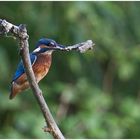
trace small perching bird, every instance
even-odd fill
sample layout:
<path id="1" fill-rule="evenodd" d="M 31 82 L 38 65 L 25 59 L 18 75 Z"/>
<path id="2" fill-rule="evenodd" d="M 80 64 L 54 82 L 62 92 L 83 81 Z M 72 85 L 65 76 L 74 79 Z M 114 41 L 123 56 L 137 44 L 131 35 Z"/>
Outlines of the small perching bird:
<path id="1" fill-rule="evenodd" d="M 92 41 L 93 40 L 88 40 L 85 42 L 81 43 L 71 46 L 64 47 L 64 46 L 57 43 L 53 40 L 51 39 L 43 38 L 39 40 L 36 46 L 36 49 L 31 53 L 30 54 L 30 58 L 32 66 L 32 68 L 34 72 L 37 83 L 46 76 L 48 72 L 51 65 L 52 59 L 52 52 L 56 50 L 65 51 L 70 51 L 74 50 L 78 51 L 82 53 L 86 51 L 86 50 L 93 49 L 94 44 L 95 45 Z M 11 91 L 9 98 L 12 99 L 19 93 L 29 88 L 29 83 L 25 72 L 24 67 L 22 60 L 21 60 L 14 75 L 12 80 Z"/>
<path id="2" fill-rule="evenodd" d="M 52 52 L 55 50 L 60 50 L 65 47 L 57 43 L 53 40 L 51 39 L 43 38 L 39 40 L 36 46 L 36 49 L 31 53 L 30 54 L 30 58 L 32 66 L 32 68 L 34 72 L 36 79 L 37 83 L 42 79 L 45 77 L 48 72 L 51 65 L 52 57 Z M 23 62 L 21 60 L 20 63 L 19 63 L 16 71 L 14 75 L 11 84 L 12 82 L 11 88 L 11 92 L 9 98 L 12 99 L 19 93 L 29 88 L 29 84 L 27 78 L 24 68 Z"/>

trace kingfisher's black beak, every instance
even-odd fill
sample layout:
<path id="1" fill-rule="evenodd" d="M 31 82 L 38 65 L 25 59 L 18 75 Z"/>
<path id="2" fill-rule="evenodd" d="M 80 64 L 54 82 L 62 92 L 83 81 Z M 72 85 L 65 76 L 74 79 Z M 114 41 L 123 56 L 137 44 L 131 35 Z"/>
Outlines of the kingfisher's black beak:
<path id="1" fill-rule="evenodd" d="M 62 50 L 66 47 L 60 44 L 58 44 L 52 49 L 57 50 Z"/>

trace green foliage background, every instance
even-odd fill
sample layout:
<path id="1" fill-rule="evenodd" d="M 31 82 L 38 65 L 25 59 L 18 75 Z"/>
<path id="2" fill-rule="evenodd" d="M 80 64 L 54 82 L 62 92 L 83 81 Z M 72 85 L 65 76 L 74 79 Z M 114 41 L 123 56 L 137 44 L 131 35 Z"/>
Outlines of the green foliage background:
<path id="1" fill-rule="evenodd" d="M 67 53 L 61 52 L 55 52 L 53 55 L 53 62 L 51 68 L 47 77 L 40 82 L 40 86 L 43 91 L 46 100 L 55 119 L 66 138 L 140 138 L 140 80 L 139 76 L 140 70 L 140 17 L 140 3 L 138 2 L 66 2 L 62 2 L 0 2 L 0 18 L 4 19 L 18 25 L 21 23 L 27 24 L 28 32 L 30 36 L 29 42 L 30 44 L 30 51 L 32 51 L 38 39 L 42 37 L 46 37 L 51 38 L 64 45 L 70 45 L 82 42 L 88 39 L 92 39 L 96 44 L 94 51 L 89 51 L 83 55 L 76 52 Z M 41 129 L 45 126 L 44 120 L 35 99 L 29 89 L 12 100 L 8 99 L 10 88 L 10 83 L 20 58 L 18 52 L 17 41 L 10 38 L 0 37 L 0 138 L 53 138 L 48 134 L 44 133 Z"/>

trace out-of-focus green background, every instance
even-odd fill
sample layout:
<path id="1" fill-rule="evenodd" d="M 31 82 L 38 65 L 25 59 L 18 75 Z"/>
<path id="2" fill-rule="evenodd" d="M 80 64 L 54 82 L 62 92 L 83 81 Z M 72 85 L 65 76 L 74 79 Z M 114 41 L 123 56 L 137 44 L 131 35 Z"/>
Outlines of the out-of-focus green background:
<path id="1" fill-rule="evenodd" d="M 22 23 L 27 24 L 28 33 L 30 37 L 29 41 L 30 45 L 30 51 L 32 51 L 38 39 L 42 37 L 46 37 L 51 38 L 64 45 L 71 45 L 91 39 L 96 43 L 95 51 L 89 51 L 84 54 L 81 54 L 77 52 L 55 52 L 53 55 L 53 63 L 47 77 L 42 80 L 39 85 L 43 91 L 45 98 L 56 121 L 66 138 L 140 138 L 140 52 L 140 2 L 66 2 L 0 2 L 0 18 L 1 18 L 18 25 Z M 45 124 L 44 120 L 31 90 L 26 91 L 12 100 L 8 100 L 10 89 L 10 83 L 20 58 L 18 53 L 18 49 L 17 41 L 11 38 L 0 37 L 0 138 L 52 138 L 48 133 L 44 133 L 42 130 Z"/>

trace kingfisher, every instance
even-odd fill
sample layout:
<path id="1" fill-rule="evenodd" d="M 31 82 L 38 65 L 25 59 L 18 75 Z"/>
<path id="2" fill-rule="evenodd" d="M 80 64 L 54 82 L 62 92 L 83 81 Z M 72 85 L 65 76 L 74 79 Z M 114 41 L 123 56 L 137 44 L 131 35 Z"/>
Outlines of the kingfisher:
<path id="1" fill-rule="evenodd" d="M 51 39 L 46 38 L 42 38 L 37 42 L 35 50 L 31 53 L 30 54 L 30 59 L 32 66 L 32 68 L 34 72 L 37 83 L 44 78 L 47 74 L 50 68 L 52 60 L 52 52 L 56 50 L 64 48 L 64 46 L 60 44 L 56 43 L 57 42 Z M 13 77 L 11 84 L 11 89 L 9 99 L 13 99 L 16 95 L 29 88 L 29 82 L 28 82 L 24 67 L 22 60 L 18 63 L 17 69 Z"/>

